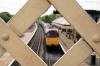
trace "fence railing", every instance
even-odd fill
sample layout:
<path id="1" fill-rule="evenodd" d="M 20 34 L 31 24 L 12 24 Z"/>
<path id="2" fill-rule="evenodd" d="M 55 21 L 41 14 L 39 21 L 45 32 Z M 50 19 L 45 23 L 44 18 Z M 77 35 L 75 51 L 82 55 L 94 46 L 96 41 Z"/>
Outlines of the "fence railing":
<path id="1" fill-rule="evenodd" d="M 81 39 L 70 49 L 69 50 L 56 64 L 53 65 L 56 66 L 77 66 L 81 63 L 94 51 L 100 56 L 100 28 L 93 20 L 76 1 L 77 0 L 28 0 L 27 2 L 22 8 L 7 24 L 2 20 L 0 20 L 0 36 L 1 34 L 0 43 L 0 56 L 7 51 L 11 54 L 13 58 L 14 58 L 23 66 L 47 66 L 30 48 L 21 40 L 19 36 L 20 36 L 35 22 L 38 17 L 42 14 L 52 5 L 63 15 L 74 28 L 74 29 L 78 31 L 78 32 L 82 37 L 84 39 Z"/>

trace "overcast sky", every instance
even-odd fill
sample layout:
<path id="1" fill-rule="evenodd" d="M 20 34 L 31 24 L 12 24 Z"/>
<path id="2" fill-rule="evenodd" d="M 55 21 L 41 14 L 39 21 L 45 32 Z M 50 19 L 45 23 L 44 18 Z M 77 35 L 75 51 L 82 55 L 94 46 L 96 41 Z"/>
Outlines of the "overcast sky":
<path id="1" fill-rule="evenodd" d="M 13 15 L 14 13 L 15 15 L 17 11 L 18 12 L 21 7 L 28 1 L 26 0 L 0 0 L 0 12 L 6 11 Z"/>
<path id="2" fill-rule="evenodd" d="M 0 12 L 4 12 L 4 11 L 8 12 L 13 15 L 17 13 L 27 1 L 28 0 L 0 0 Z M 48 10 L 49 11 L 44 14 L 51 14 L 54 9 L 53 7 L 49 7 L 51 8 Z"/>
<path id="3" fill-rule="evenodd" d="M 8 12 L 13 15 L 15 15 L 22 7 L 27 1 L 28 0 L 0 0 L 0 12 L 4 12 L 4 11 Z M 77 0 L 79 3 L 80 1 L 80 3 L 83 7 L 85 9 L 90 10 L 94 9 L 92 10 L 99 10 L 100 12 L 100 0 Z M 52 7 L 48 8 L 50 9 L 44 14 L 51 14 L 53 12 L 54 8 Z M 83 1 L 84 1 L 84 2 L 83 3 Z"/>

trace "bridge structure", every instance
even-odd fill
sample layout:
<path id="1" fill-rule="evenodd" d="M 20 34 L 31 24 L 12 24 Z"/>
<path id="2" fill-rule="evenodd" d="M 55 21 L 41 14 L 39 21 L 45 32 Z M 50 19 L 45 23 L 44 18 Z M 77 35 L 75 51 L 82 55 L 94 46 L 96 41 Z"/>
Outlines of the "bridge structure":
<path id="1" fill-rule="evenodd" d="M 76 0 L 83 9 L 96 21 L 97 24 L 100 13 L 100 9 L 99 7 L 100 5 L 100 1 L 98 0 Z M 59 13 L 57 10 L 52 13 L 56 13 L 55 14 Z"/>
<path id="2" fill-rule="evenodd" d="M 100 23 L 96 24 L 96 23 L 88 14 L 77 2 L 76 0 L 43 0 L 28 0 L 26 4 L 20 10 L 7 24 L 1 19 L 0 20 L 0 37 L 0 56 L 1 56 L 6 52 L 4 51 L 8 51 L 12 56 L 14 58 L 23 66 L 48 66 L 32 51 L 20 38 L 20 37 L 38 18 L 42 14 L 52 5 L 60 12 L 65 19 L 69 21 L 69 22 L 73 27 L 82 37 L 75 45 L 71 48 L 67 52 L 59 61 L 54 64 L 54 66 L 77 66 L 81 64 L 91 53 L 96 52 L 100 57 L 100 28 L 98 24 L 100 24 Z"/>

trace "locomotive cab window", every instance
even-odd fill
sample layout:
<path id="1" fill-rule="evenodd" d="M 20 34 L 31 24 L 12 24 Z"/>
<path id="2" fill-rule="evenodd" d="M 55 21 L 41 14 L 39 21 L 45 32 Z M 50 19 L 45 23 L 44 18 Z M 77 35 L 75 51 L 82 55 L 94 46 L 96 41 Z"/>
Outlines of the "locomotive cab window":
<path id="1" fill-rule="evenodd" d="M 59 33 L 55 31 L 50 31 L 45 35 L 48 37 L 59 37 Z"/>

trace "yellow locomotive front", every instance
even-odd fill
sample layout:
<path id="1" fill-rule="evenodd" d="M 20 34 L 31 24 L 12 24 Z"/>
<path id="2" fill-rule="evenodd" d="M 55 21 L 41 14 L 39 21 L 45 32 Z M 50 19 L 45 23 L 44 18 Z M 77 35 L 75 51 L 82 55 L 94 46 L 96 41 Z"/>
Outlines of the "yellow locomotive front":
<path id="1" fill-rule="evenodd" d="M 46 38 L 46 45 L 51 46 L 52 45 L 57 46 L 59 43 L 59 38 Z"/>
<path id="2" fill-rule="evenodd" d="M 52 45 L 56 46 L 59 45 L 59 33 L 55 30 L 51 30 L 47 32 L 46 35 L 46 45 L 48 46 L 52 46 Z"/>

